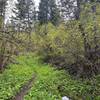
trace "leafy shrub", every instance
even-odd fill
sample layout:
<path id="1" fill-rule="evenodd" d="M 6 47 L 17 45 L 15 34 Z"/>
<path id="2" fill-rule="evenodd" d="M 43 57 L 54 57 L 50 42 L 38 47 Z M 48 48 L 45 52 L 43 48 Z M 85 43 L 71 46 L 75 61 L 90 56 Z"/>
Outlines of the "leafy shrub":
<path id="1" fill-rule="evenodd" d="M 52 64 L 61 69 L 63 68 L 68 70 L 70 74 L 71 74 L 77 77 L 85 78 L 89 78 L 94 75 L 99 73 L 100 72 L 99 67 L 100 63 L 98 59 L 99 58 L 99 54 L 94 52 L 94 46 L 95 48 L 94 39 L 94 31 L 92 31 L 94 27 L 93 22 L 88 18 L 83 20 L 87 22 L 86 24 L 85 24 L 81 22 L 83 15 L 80 20 L 81 21 L 69 21 L 65 24 L 62 24 L 57 27 L 56 27 L 49 23 L 47 26 L 43 25 L 38 27 L 38 29 L 35 34 L 34 32 L 33 35 L 33 39 L 35 50 L 38 54 L 42 56 L 45 63 L 46 62 Z M 82 24 L 83 31 L 81 31 L 80 26 Z M 99 35 L 99 30 L 97 33 L 98 37 Z M 83 33 L 87 35 L 83 36 Z M 85 47 L 87 47 L 87 50 L 85 50 Z M 98 52 L 100 51 L 98 48 Z M 98 43 L 99 45 L 99 40 Z M 46 35 L 45 33 L 46 31 Z M 85 40 L 86 38 L 86 42 Z"/>

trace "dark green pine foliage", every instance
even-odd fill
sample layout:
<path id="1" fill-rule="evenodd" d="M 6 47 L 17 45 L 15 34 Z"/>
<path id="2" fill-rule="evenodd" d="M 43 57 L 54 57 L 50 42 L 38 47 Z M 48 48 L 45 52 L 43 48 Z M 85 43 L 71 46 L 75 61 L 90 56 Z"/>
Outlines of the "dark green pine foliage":
<path id="1" fill-rule="evenodd" d="M 0 0 L 0 29 L 4 26 L 5 14 L 6 7 L 7 3 L 7 0 Z"/>
<path id="2" fill-rule="evenodd" d="M 49 8 L 48 10 L 49 6 L 49 1 L 47 0 L 41 0 L 39 6 L 38 19 L 41 25 L 42 24 L 48 23 L 49 19 Z"/>
<path id="3" fill-rule="evenodd" d="M 32 0 L 17 0 L 16 6 L 13 10 L 13 11 L 15 15 L 16 16 L 12 16 L 12 20 L 18 25 L 21 26 L 19 25 L 23 25 L 23 27 L 26 26 L 26 27 L 30 27 L 30 26 L 32 23 L 34 19 L 35 9 L 34 1 Z"/>
<path id="4" fill-rule="evenodd" d="M 45 24 L 49 22 L 50 22 L 54 25 L 58 25 L 60 19 L 60 15 L 59 10 L 57 7 L 56 2 L 55 0 L 41 0 L 39 6 L 38 21 L 39 19 L 40 24 Z"/>
<path id="5" fill-rule="evenodd" d="M 55 0 L 51 0 L 49 1 L 50 9 L 50 20 L 53 25 L 58 25 L 60 21 L 60 15 L 58 7 L 57 9 L 56 1 Z"/>
<path id="6" fill-rule="evenodd" d="M 35 4 L 33 0 L 26 0 L 26 6 L 25 15 L 25 19 L 26 25 L 29 25 L 27 26 L 31 28 L 31 26 L 33 22 L 34 20 L 35 22 L 36 17 L 36 13 Z"/>
<path id="7" fill-rule="evenodd" d="M 0 16 L 4 16 L 5 14 L 5 10 L 7 2 L 7 0 L 0 0 Z"/>

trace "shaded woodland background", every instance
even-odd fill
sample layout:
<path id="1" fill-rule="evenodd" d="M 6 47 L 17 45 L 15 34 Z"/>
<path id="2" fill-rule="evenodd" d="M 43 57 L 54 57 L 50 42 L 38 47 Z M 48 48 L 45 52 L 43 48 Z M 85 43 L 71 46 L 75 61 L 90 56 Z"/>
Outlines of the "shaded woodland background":
<path id="1" fill-rule="evenodd" d="M 36 9 L 34 1 L 30 0 L 17 0 L 17 2 L 13 11 L 15 15 L 10 18 L 10 22 L 5 24 L 5 16 L 6 12 L 7 0 L 0 0 L 0 71 L 3 72 L 3 71 L 9 63 L 17 63 L 15 59 L 16 56 L 28 53 L 35 53 L 40 56 L 42 60 L 46 63 L 53 64 L 56 68 L 60 69 L 64 69 L 77 78 L 89 78 L 95 75 L 100 74 L 100 1 L 98 0 L 58 0 L 56 4 L 56 0 L 41 0 L 39 6 L 38 10 Z"/>

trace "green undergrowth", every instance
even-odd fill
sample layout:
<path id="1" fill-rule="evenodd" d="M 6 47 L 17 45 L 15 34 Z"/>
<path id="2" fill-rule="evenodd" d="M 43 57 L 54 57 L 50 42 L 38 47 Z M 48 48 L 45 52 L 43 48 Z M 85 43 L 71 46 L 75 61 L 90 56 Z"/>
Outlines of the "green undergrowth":
<path id="1" fill-rule="evenodd" d="M 85 81 L 73 79 L 68 73 L 63 70 L 57 70 L 50 66 L 51 65 L 44 64 L 40 61 L 39 63 L 39 59 L 35 59 L 35 62 L 33 68 L 35 73 L 37 73 L 37 77 L 35 82 L 33 86 L 29 92 L 25 97 L 24 99 L 27 100 L 61 100 L 61 97 L 66 96 L 70 98 L 72 99 L 70 100 L 100 100 L 100 95 L 99 97 L 100 91 L 100 87 L 99 89 L 100 83 L 100 76 L 98 76 L 94 78 L 91 80 L 83 80 Z"/>
<path id="2" fill-rule="evenodd" d="M 58 90 L 59 82 L 60 81 L 57 75 L 59 74 L 58 71 L 55 70 L 48 65 L 38 65 L 38 66 L 34 68 L 34 69 L 37 74 L 36 83 L 35 81 L 34 85 L 27 96 L 25 96 L 25 100 L 61 100 L 61 96 Z"/>
<path id="3" fill-rule="evenodd" d="M 29 65 L 26 63 L 30 61 L 25 57 L 21 56 L 22 57 L 18 57 L 17 60 L 17 62 L 20 64 L 10 64 L 7 69 L 2 73 L 4 74 L 0 74 L 0 100 L 10 100 L 9 98 L 13 96 L 19 91 L 20 87 L 22 87 L 25 82 L 26 82 L 32 77 L 33 73 L 33 71 L 31 65 Z"/>
<path id="4" fill-rule="evenodd" d="M 83 80 L 85 81 L 73 79 L 68 73 L 63 70 L 57 70 L 50 65 L 48 64 L 44 64 L 40 59 L 40 57 L 37 57 L 31 54 L 31 56 L 23 56 L 17 57 L 17 62 L 18 60 L 19 64 L 10 64 L 8 69 L 5 70 L 3 74 L 0 74 L 0 100 L 11 100 L 9 99 L 12 95 L 13 97 L 19 90 L 21 86 L 31 78 L 34 73 L 36 74 L 36 78 L 32 87 L 24 98 L 24 100 L 61 100 L 62 97 L 65 96 L 69 97 L 72 100 L 100 100 L 100 95 L 99 97 L 100 91 L 100 76 L 96 76 L 96 77 L 90 80 Z"/>

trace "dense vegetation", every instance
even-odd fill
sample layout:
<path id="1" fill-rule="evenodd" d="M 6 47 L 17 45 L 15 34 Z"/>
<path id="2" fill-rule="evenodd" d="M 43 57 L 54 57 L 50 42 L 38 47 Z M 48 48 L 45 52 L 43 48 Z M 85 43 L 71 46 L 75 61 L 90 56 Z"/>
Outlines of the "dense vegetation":
<path id="1" fill-rule="evenodd" d="M 1 0 L 0 3 L 0 100 L 8 100 L 15 96 L 27 82 L 31 79 L 33 74 L 37 75 L 35 80 L 34 78 L 34 83 L 28 94 L 25 95 L 25 100 L 32 100 L 30 99 L 39 100 L 61 100 L 62 96 L 66 96 L 74 100 L 99 100 L 100 98 L 99 93 L 100 95 L 100 88 L 99 90 L 100 84 L 100 1 L 98 0 L 40 0 L 38 10 L 35 4 L 35 0 L 17 0 L 12 10 L 13 14 L 7 23 L 5 22 L 7 14 L 7 5 L 9 5 L 10 0 Z"/>
<path id="2" fill-rule="evenodd" d="M 28 95 L 25 96 L 25 100 L 32 100 L 30 99 L 39 100 L 57 100 L 55 99 L 60 100 L 62 99 L 60 98 L 66 95 L 73 100 L 79 100 L 83 99 L 88 100 L 95 99 L 93 100 L 98 100 L 100 99 L 99 92 L 100 94 L 98 87 L 99 89 L 99 80 L 100 76 L 95 77 L 94 79 L 90 81 L 86 80 L 87 81 L 82 82 L 82 80 L 77 80 L 73 79 L 70 75 L 63 70 L 59 71 L 51 67 L 50 65 L 42 64 L 40 62 L 36 64 L 37 61 L 36 60 L 34 65 L 37 65 L 32 67 L 34 67 L 34 71 L 38 74 L 37 75 L 36 81 L 34 85 L 30 91 Z M 95 83 L 94 81 L 95 79 Z"/>
<path id="3" fill-rule="evenodd" d="M 13 96 L 18 92 L 22 85 L 26 84 L 24 83 L 26 82 L 31 78 L 34 73 L 32 72 L 35 72 L 31 69 L 33 69 L 30 65 L 32 64 L 28 65 L 27 64 L 26 58 L 28 57 L 22 57 L 24 56 L 20 57 L 17 58 L 19 62 L 19 64 L 12 64 L 8 66 L 8 67 L 3 74 L 0 74 L 0 100 L 6 100 L 10 99 L 11 96 Z"/>
<path id="4" fill-rule="evenodd" d="M 99 86 L 100 76 L 96 76 L 93 80 L 87 80 L 83 82 L 82 80 L 77 80 L 73 79 L 70 75 L 63 70 L 59 71 L 55 69 L 50 65 L 44 64 L 41 61 L 39 57 L 36 57 L 32 56 L 33 54 L 26 56 L 21 56 L 17 57 L 17 62 L 18 60 L 19 64 L 13 64 L 9 65 L 8 70 L 7 68 L 3 74 L 0 74 L 0 99 L 4 100 L 8 100 L 9 99 L 17 93 L 22 85 L 28 81 L 32 76 L 32 74 L 36 74 L 36 78 L 34 82 L 33 86 L 29 92 L 25 97 L 25 100 L 32 100 L 30 99 L 39 100 L 57 100 L 55 99 L 61 100 L 61 97 L 66 95 L 70 98 L 74 100 L 74 99 L 77 100 L 83 99 L 88 100 L 94 99 L 95 100 L 99 100 L 100 98 L 99 94 L 100 94 Z"/>

